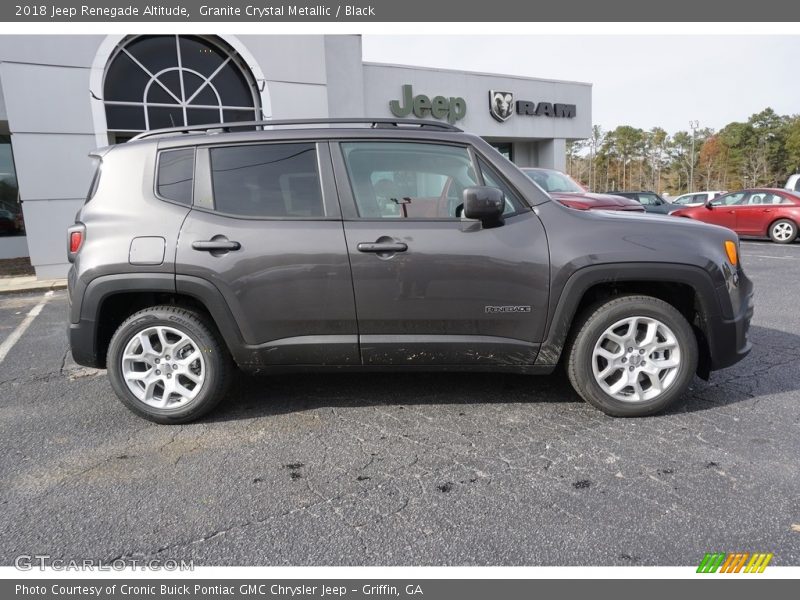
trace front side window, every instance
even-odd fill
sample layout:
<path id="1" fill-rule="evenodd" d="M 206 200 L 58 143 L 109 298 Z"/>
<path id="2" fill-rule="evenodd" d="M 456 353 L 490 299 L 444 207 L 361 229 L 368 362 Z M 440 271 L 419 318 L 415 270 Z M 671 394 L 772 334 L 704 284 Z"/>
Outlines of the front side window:
<path id="1" fill-rule="evenodd" d="M 729 194 L 713 201 L 711 205 L 723 205 L 727 206 L 736 205 L 740 205 L 744 204 L 748 197 L 748 194 L 744 192 L 736 192 L 738 193 Z"/>
<path id="2" fill-rule="evenodd" d="M 238 216 L 255 217 L 266 217 L 311 218 L 324 216 L 323 200 L 318 169 L 316 148 L 314 143 L 278 143 L 274 144 L 244 145 L 214 148 L 210 150 L 212 185 L 215 209 L 220 212 Z"/>
<path id="3" fill-rule="evenodd" d="M 194 148 L 185 148 L 176 150 L 162 151 L 159 155 L 156 191 L 160 197 L 187 205 L 191 204 L 192 200 L 194 161 Z"/>
<path id="4" fill-rule="evenodd" d="M 412 142 L 346 142 L 341 146 L 359 215 L 363 218 L 425 218 L 436 219 L 459 218 L 462 201 L 462 193 L 465 188 L 479 184 L 468 150 L 464 147 Z"/>
<path id="5" fill-rule="evenodd" d="M 644 205 L 653 206 L 660 205 L 661 203 L 658 197 L 653 194 L 638 194 L 639 202 Z"/>

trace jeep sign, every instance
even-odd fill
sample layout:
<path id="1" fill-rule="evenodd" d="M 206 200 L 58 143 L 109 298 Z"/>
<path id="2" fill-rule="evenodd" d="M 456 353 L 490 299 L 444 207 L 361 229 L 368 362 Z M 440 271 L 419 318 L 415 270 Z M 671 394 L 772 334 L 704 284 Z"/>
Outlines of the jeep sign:
<path id="1" fill-rule="evenodd" d="M 466 101 L 461 97 L 454 97 L 436 96 L 432 98 L 422 94 L 413 97 L 412 86 L 408 84 L 402 86 L 402 100 L 393 100 L 388 103 L 393 115 L 399 118 L 408 117 L 412 112 L 418 118 L 424 118 L 429 114 L 438 119 L 445 119 L 452 124 L 466 116 L 467 108 Z"/>

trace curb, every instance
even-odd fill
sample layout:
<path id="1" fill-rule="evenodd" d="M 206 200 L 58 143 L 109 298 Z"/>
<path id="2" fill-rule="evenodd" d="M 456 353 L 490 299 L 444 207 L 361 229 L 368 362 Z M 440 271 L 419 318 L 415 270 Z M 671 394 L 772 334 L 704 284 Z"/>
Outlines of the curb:
<path id="1" fill-rule="evenodd" d="M 32 292 L 39 292 L 53 290 L 58 290 L 67 288 L 67 279 L 60 279 L 58 280 L 48 280 L 25 282 L 18 283 L 10 282 L 6 285 L 0 279 L 0 296 L 6 295 L 27 293 Z"/>

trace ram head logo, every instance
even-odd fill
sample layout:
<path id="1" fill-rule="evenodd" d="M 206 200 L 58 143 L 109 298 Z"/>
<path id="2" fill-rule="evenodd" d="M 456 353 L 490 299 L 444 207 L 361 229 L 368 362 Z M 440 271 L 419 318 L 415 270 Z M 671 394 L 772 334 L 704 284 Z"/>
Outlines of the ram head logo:
<path id="1" fill-rule="evenodd" d="M 497 121 L 502 122 L 506 121 L 513 113 L 513 93 L 501 91 L 490 90 L 489 94 L 490 112 L 491 114 Z"/>

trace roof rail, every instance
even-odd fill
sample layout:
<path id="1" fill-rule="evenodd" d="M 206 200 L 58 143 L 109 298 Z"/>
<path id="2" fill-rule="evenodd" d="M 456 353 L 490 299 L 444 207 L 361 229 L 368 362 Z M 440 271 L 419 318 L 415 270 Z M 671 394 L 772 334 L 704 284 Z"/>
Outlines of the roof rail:
<path id="1" fill-rule="evenodd" d="M 450 124 L 416 119 L 359 118 L 317 118 L 313 119 L 267 120 L 234 122 L 177 127 L 158 129 L 143 132 L 130 139 L 134 141 L 157 136 L 174 134 L 198 132 L 229 132 L 236 129 L 259 127 L 308 125 L 331 125 L 368 124 L 373 128 L 411 126 L 416 126 L 422 129 L 427 128 L 458 132 L 462 130 Z"/>

